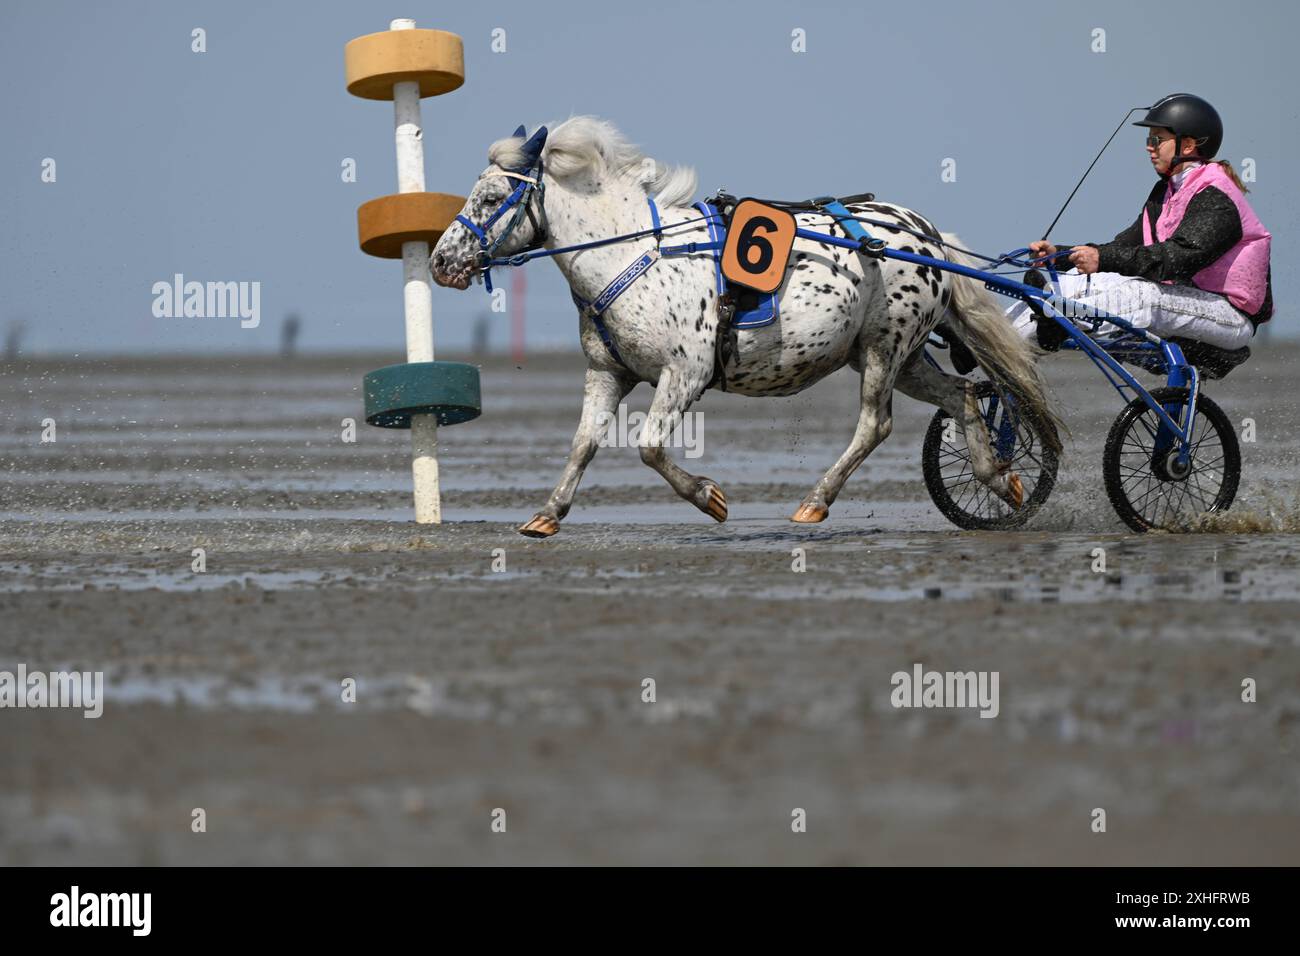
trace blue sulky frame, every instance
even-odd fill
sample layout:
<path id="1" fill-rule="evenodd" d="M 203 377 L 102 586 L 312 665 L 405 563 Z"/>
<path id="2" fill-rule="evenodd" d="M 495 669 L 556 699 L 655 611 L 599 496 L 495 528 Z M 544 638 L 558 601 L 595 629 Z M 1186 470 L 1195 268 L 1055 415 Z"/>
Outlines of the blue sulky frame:
<path id="1" fill-rule="evenodd" d="M 817 200 L 853 238 L 844 238 L 801 228 L 796 230 L 797 237 L 955 273 L 977 280 L 996 293 L 1030 302 L 1035 300 L 1044 313 L 1058 323 L 1068 336 L 1061 347 L 1085 353 L 1127 402 L 1126 389 L 1142 399 L 1158 417 L 1160 425 L 1154 445 L 1153 459 L 1164 458 L 1177 443 L 1177 465 L 1185 468 L 1189 463 L 1195 428 L 1195 410 L 1201 381 L 1197 369 L 1188 364 L 1180 347 L 1130 323 L 1127 319 L 1060 295 L 1057 271 L 1048 263 L 1052 292 L 996 273 L 889 247 L 883 240 L 872 238 L 847 208 L 833 200 Z M 1188 388 L 1188 402 L 1161 406 L 1120 362 L 1124 360 L 1167 376 L 1168 386 Z M 1042 263 L 1021 258 L 1031 251 L 1024 247 L 1002 255 L 994 263 L 1029 269 Z M 1015 441 L 1012 427 L 1004 415 L 997 442 L 998 447 Z M 1104 323 L 1120 330 L 1100 338 L 1093 337 Z M 1091 326 L 1087 333 L 1072 318 Z M 996 405 L 987 410 L 990 420 L 996 413 Z"/>

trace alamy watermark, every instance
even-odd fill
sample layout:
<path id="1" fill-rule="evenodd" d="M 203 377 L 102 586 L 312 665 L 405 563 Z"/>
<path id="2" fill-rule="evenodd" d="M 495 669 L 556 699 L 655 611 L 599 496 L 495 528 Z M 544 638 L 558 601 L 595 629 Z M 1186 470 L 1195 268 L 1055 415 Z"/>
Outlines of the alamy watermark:
<path id="1" fill-rule="evenodd" d="M 68 893 L 56 893 L 50 898 L 51 910 L 49 921 L 52 927 L 130 927 L 134 936 L 149 936 L 151 931 L 151 892 L 105 893 L 82 892 L 79 886 L 73 884 Z"/>
<path id="2" fill-rule="evenodd" d="M 980 718 L 996 718 L 1000 712 L 999 693 L 1000 672 L 979 671 L 957 672 L 926 671 L 921 663 L 915 663 L 911 672 L 897 671 L 891 677 L 891 704 L 896 708 L 980 708 Z"/>
<path id="3" fill-rule="evenodd" d="M 84 709 L 83 718 L 98 719 L 103 713 L 103 672 L 52 671 L 48 672 L 35 671 L 29 672 L 24 664 L 19 664 L 16 671 L 0 670 L 0 708 L 36 709 L 47 708 Z"/>
<path id="4" fill-rule="evenodd" d="M 645 432 L 648 415 L 640 411 L 629 412 L 625 404 L 619 404 L 616 415 L 602 410 L 596 417 L 596 427 L 599 431 L 598 447 L 639 447 Z M 688 412 L 675 419 L 668 434 L 663 436 L 662 447 L 684 448 L 684 456 L 689 459 L 700 457 L 703 453 L 703 437 L 704 425 L 702 412 Z"/>
<path id="5" fill-rule="evenodd" d="M 171 282 L 161 281 L 153 283 L 151 291 L 154 296 L 152 314 L 157 318 L 221 318 L 238 317 L 242 328 L 256 328 L 260 323 L 260 281 L 204 281 L 185 281 L 183 274 L 176 273 Z"/>

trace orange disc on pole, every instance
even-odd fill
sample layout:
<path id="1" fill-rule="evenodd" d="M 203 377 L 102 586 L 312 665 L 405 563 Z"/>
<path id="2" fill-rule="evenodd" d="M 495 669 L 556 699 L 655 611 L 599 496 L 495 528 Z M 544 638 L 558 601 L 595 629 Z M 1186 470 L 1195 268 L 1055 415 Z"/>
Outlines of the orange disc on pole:
<path id="1" fill-rule="evenodd" d="M 359 207 L 357 213 L 359 243 L 362 251 L 372 256 L 398 259 L 402 258 L 402 244 L 409 241 L 425 241 L 431 245 L 435 244 L 463 207 L 466 201 L 464 197 L 438 193 L 397 193 L 368 201 Z"/>
<path id="2" fill-rule="evenodd" d="M 464 82 L 463 40 L 457 35 L 446 31 L 423 29 L 406 29 L 380 32 L 356 38 L 345 46 L 345 70 L 347 90 L 358 97 L 379 100 L 393 100 L 394 84 L 401 82 L 418 82 L 420 97 L 436 96 L 459 88 Z"/>

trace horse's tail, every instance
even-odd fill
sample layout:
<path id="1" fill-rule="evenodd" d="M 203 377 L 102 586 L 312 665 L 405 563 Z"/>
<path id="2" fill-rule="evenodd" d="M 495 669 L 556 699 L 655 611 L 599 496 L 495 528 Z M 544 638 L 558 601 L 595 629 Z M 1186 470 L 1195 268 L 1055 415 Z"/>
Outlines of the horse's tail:
<path id="1" fill-rule="evenodd" d="M 1049 399 L 1047 386 L 1039 371 L 1032 347 L 1020 335 L 989 294 L 977 280 L 953 273 L 948 276 L 954 292 L 949 307 L 949 321 L 957 335 L 970 350 L 980 366 L 996 384 L 1013 392 L 1021 404 L 1044 425 L 1042 439 L 1058 454 L 1061 450 L 1059 434 L 1065 428 Z M 950 247 L 964 245 L 956 235 L 943 232 L 942 239 L 951 246 L 946 250 L 946 259 L 961 265 L 978 268 L 978 263 Z"/>

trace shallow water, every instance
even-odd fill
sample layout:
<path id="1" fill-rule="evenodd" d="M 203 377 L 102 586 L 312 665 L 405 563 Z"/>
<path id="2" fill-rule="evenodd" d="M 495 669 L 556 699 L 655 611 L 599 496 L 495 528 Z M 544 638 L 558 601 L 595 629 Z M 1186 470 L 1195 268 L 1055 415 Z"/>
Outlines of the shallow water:
<path id="1" fill-rule="evenodd" d="M 265 359 L 54 363 L 20 363 L 5 368 L 0 380 L 0 511 L 5 518 L 120 517 L 159 511 L 223 516 L 339 511 L 341 516 L 387 518 L 390 511 L 409 509 L 408 434 L 364 425 L 358 385 L 364 359 L 281 361 Z M 523 520 L 546 498 L 563 465 L 581 401 L 581 360 L 539 356 L 521 370 L 495 360 L 483 367 L 484 416 L 473 422 L 440 431 L 440 451 L 448 520 Z M 707 474 L 723 485 L 736 518 L 788 513 L 847 444 L 857 414 L 853 375 L 845 370 L 794 398 L 759 400 L 711 392 L 700 402 L 702 456 L 678 458 L 688 470 Z M 1300 456 L 1290 372 L 1294 349 L 1279 344 L 1207 389 L 1237 421 L 1254 418 L 1258 440 L 1243 446 L 1246 467 L 1236 510 L 1255 510 L 1282 528 L 1281 514 L 1300 513 L 1292 479 Z M 1118 530 L 1101 491 L 1101 442 L 1121 403 L 1086 360 L 1058 355 L 1045 365 L 1071 432 L 1057 490 L 1035 526 L 1044 530 Z M 919 445 L 931 409 L 900 396 L 895 399 L 895 431 L 849 482 L 833 517 L 877 515 L 889 526 L 912 530 L 944 529 L 920 482 Z M 569 521 L 686 522 L 698 520 L 639 459 L 633 447 L 602 448 L 585 477 Z M 652 393 L 643 385 L 628 398 L 628 408 L 644 410 Z M 51 416 L 58 425 L 56 442 L 41 444 L 42 421 Z M 358 421 L 354 443 L 343 442 L 340 421 Z M 614 512 L 588 515 L 588 508 L 614 504 Z"/>

